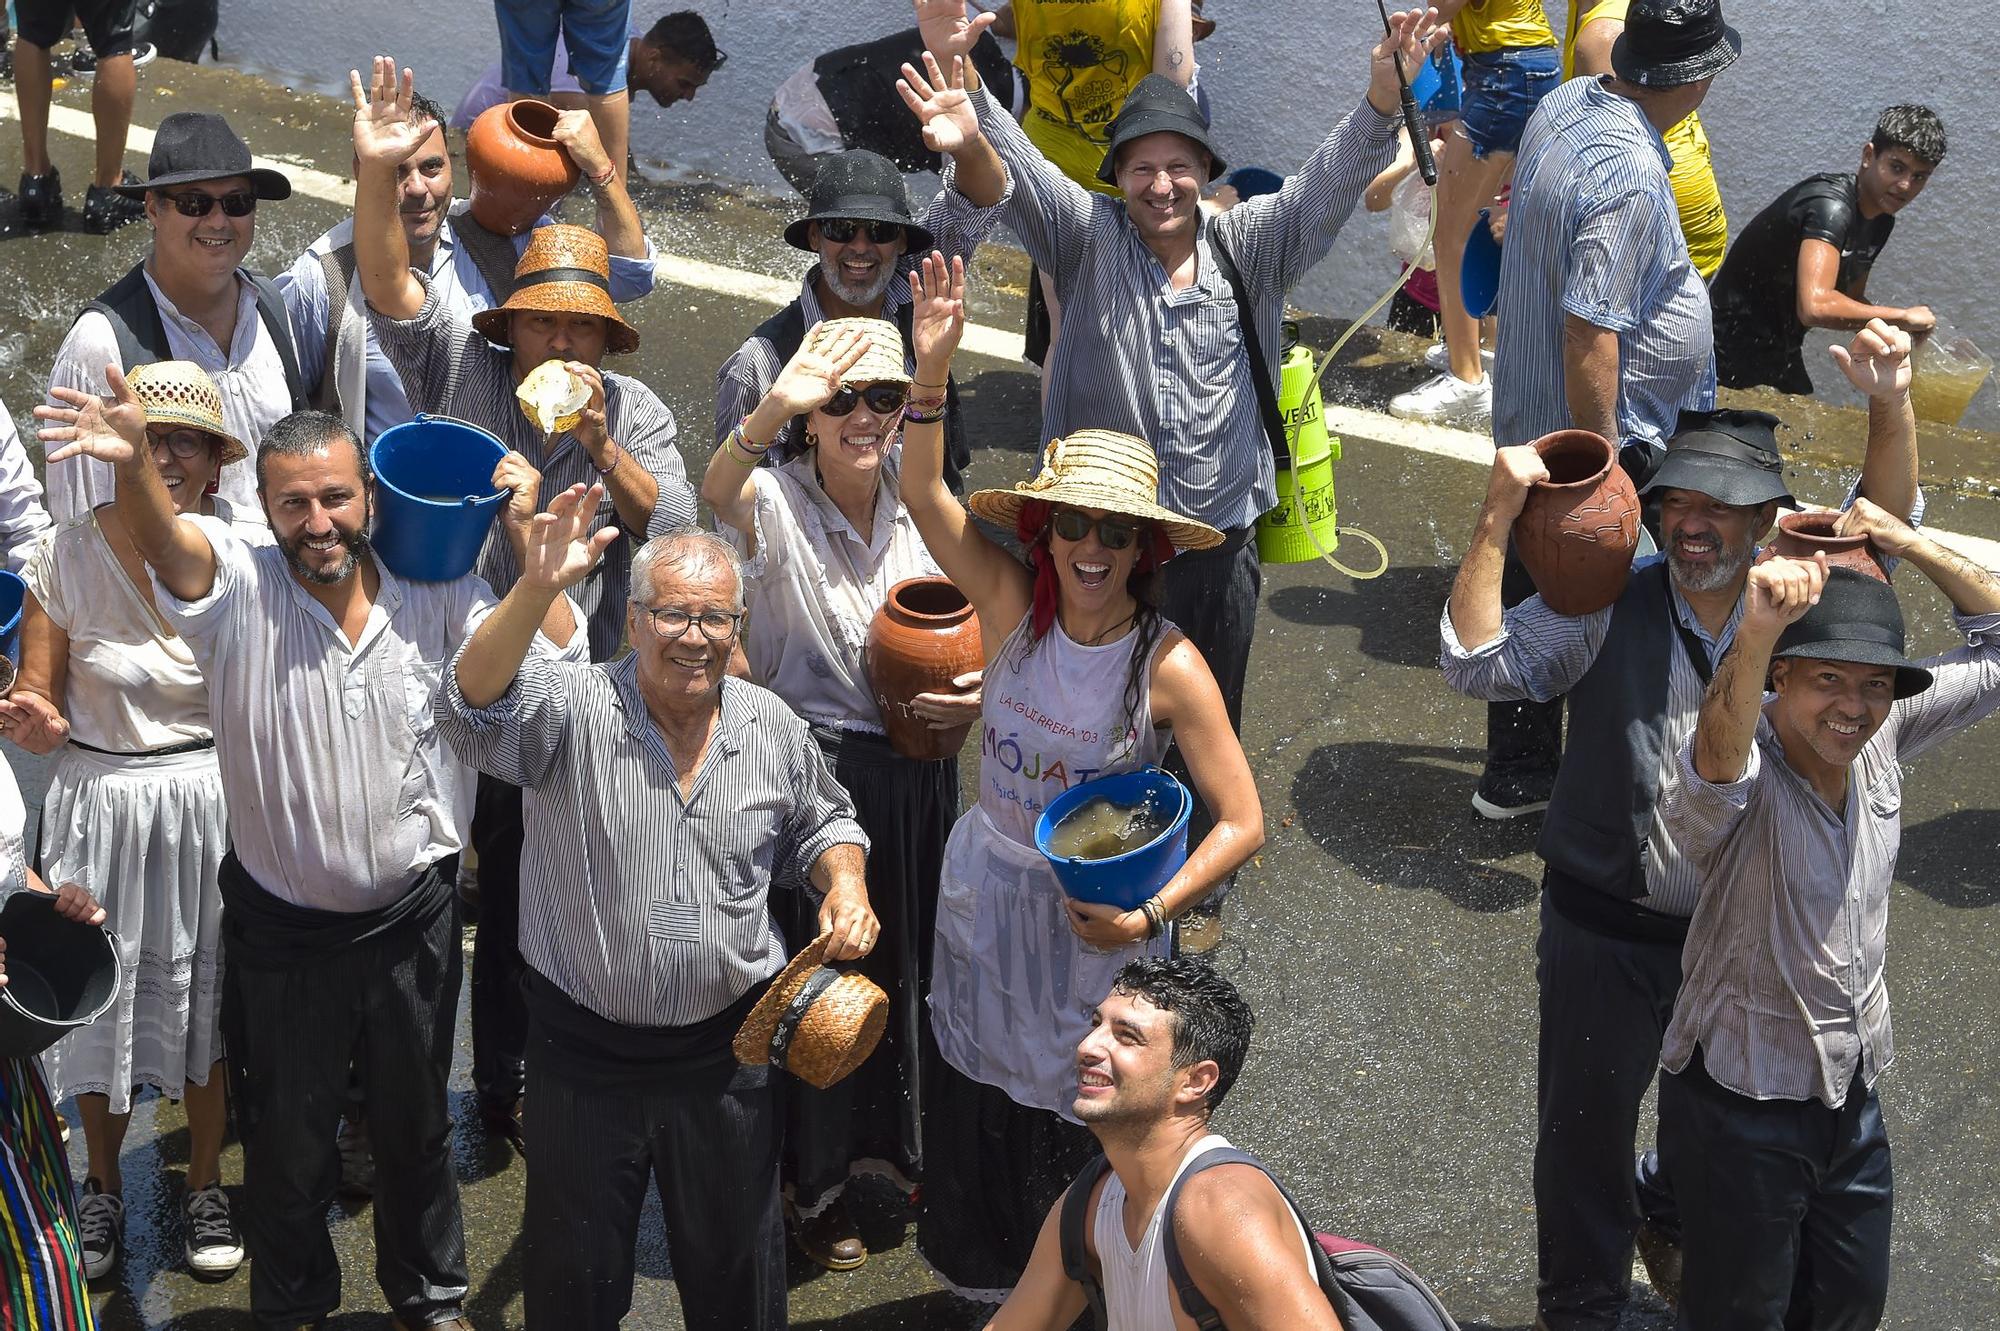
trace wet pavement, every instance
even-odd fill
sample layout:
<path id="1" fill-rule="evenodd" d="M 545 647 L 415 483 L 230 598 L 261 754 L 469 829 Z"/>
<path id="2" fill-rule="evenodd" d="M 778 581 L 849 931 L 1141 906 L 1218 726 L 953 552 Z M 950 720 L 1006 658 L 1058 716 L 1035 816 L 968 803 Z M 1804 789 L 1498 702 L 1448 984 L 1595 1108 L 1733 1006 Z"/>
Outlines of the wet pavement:
<path id="1" fill-rule="evenodd" d="M 1534 822 L 1486 823 L 1467 804 L 1483 748 L 1483 709 L 1446 691 L 1435 669 L 1437 616 L 1484 485 L 1483 467 L 1348 435 L 1339 474 L 1341 515 L 1386 542 L 1393 566 L 1378 580 L 1359 583 L 1316 564 L 1268 568 L 1243 736 L 1262 792 L 1271 840 L 1242 878 L 1217 960 L 1250 995 L 1261 1025 L 1243 1080 L 1216 1126 L 1282 1171 L 1321 1227 L 1378 1242 L 1412 1261 L 1467 1328 L 1525 1328 L 1532 1320 L 1534 1221 L 1529 1176 L 1534 1080 Z M 2000 835 L 2000 768 L 1991 731 L 1962 737 L 1915 765 L 1908 789 L 1890 961 L 1900 1057 L 1883 1090 L 1899 1174 L 1890 1326 L 1943 1330 L 1991 1326 L 2000 1301 L 1996 1150 L 2000 1104 L 1991 1073 L 2000 1063 L 2000 912 L 1987 862 Z M 184 1274 L 175 1219 L 188 1138 L 178 1107 L 152 1097 L 138 1109 L 124 1159 L 130 1252 L 99 1292 L 104 1327 L 246 1328 L 248 1275 L 205 1286 Z M 143 253 L 143 228 L 103 237 L 13 234 L 11 198 L 0 200 L 0 394 L 23 422 L 71 312 Z M 833 1275 L 793 1262 L 792 1317 L 801 1326 L 873 1331 L 975 1324 L 929 1281 L 909 1239 L 908 1216 L 883 1187 L 862 1184 L 860 1213 L 873 1258 L 862 1271 Z M 771 308 L 755 298 L 669 285 L 630 312 L 645 342 L 630 364 L 676 411 L 691 472 L 704 464 L 714 367 Z M 225 106 L 259 151 L 344 174 L 347 116 L 335 103 L 288 94 L 237 74 L 158 63 L 144 71 L 137 118 L 144 125 L 181 106 Z M 477 1127 L 462 1038 L 454 1086 L 475 1325 L 518 1327 L 523 1163 Z M 775 238 L 781 211 L 721 187 L 681 182 L 642 190 L 647 227 L 662 251 L 794 280 L 804 261 Z M 970 356 L 960 367 L 977 451 L 972 484 L 1013 483 L 1033 470 L 1037 384 L 1012 363 Z M 2000 539 L 2000 507 L 1982 491 L 1991 437 L 1925 432 L 1935 524 Z M 1836 501 L 1860 431 L 1857 416 L 1787 402 L 1801 498 Z M 383 1326 L 367 1207 L 331 1213 L 348 1285 L 336 1329 Z M 302 195 L 260 209 L 253 264 L 278 269 L 342 213 L 334 204 Z M 1334 381 L 1354 404 L 1374 406 L 1421 374 L 1369 336 Z M 656 1209 L 643 1229 L 632 1326 L 679 1326 Z M 1018 327 L 1020 256 L 992 250 L 979 261 L 976 319 Z M 1942 598 L 1913 576 L 1901 588 L 1920 648 L 1950 643 Z M 54 152 L 80 200 L 89 145 L 59 137 Z M 1670 1324 L 1657 1300 L 1641 1289 L 1625 1327 L 1661 1331 Z M 40 800 L 39 765 L 8 751 L 32 801 Z M 12 130 L 0 131 L 0 181 L 19 174 Z M 231 1145 L 223 1177 L 240 1181 L 241 1154 Z M 1330 330 L 1309 322 L 1307 339 L 1325 346 Z"/>

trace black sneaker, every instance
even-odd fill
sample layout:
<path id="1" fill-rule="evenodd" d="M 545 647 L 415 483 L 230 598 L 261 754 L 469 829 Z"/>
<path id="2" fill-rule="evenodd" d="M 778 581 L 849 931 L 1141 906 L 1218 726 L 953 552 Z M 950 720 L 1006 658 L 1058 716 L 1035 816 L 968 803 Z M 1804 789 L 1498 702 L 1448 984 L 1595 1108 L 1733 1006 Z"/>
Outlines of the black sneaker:
<path id="1" fill-rule="evenodd" d="M 88 46 L 79 45 L 67 56 L 67 63 L 71 72 L 76 76 L 88 77 L 94 74 L 97 63 L 97 56 Z"/>
<path id="2" fill-rule="evenodd" d="M 143 201 L 120 194 L 114 189 L 92 184 L 87 191 L 83 211 L 83 223 L 86 231 L 96 234 L 106 234 L 126 224 L 140 220 L 146 215 Z M 124 173 L 121 183 L 138 183 L 129 171 Z"/>
<path id="3" fill-rule="evenodd" d="M 1553 770 L 1496 771 L 1490 767 L 1483 773 L 1472 800 L 1474 809 L 1487 819 L 1504 820 L 1544 811 L 1550 803 L 1556 774 Z"/>
<path id="4" fill-rule="evenodd" d="M 60 172 L 52 167 L 49 171 L 40 175 L 22 174 L 18 192 L 20 218 L 24 226 L 34 229 L 46 229 L 60 224 L 63 209 Z"/>

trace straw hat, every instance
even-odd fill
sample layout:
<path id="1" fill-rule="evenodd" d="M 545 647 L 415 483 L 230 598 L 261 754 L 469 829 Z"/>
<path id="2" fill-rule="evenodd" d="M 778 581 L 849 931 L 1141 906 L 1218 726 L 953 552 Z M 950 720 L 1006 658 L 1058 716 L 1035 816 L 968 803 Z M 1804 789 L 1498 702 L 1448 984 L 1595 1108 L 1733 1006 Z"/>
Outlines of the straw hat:
<path id="1" fill-rule="evenodd" d="M 1158 463 L 1152 446 L 1142 439 L 1115 431 L 1088 429 L 1049 441 L 1039 475 L 1009 490 L 989 489 L 974 492 L 966 504 L 974 514 L 1013 531 L 1023 504 L 1031 500 L 1108 511 L 1158 524 L 1177 549 L 1207 549 L 1223 542 L 1223 533 L 1207 524 L 1183 516 L 1157 504 Z"/>
<path id="2" fill-rule="evenodd" d="M 219 392 L 209 374 L 197 363 L 175 360 L 136 365 L 127 375 L 127 381 L 143 405 L 148 425 L 186 425 L 213 435 L 220 443 L 219 463 L 225 465 L 249 457 L 247 447 L 226 429 Z"/>
<path id="3" fill-rule="evenodd" d="M 823 963 L 830 934 L 822 934 L 793 958 L 758 1001 L 734 1039 L 734 1053 L 744 1065 L 768 1064 L 790 1072 L 819 1089 L 826 1089 L 848 1076 L 872 1054 L 886 1027 L 889 998 L 875 982 L 854 970 L 837 970 Z"/>
<path id="4" fill-rule="evenodd" d="M 815 352 L 823 351 L 844 333 L 852 331 L 866 334 L 869 339 L 868 348 L 855 366 L 841 376 L 841 386 L 880 383 L 909 384 L 912 380 L 905 367 L 902 335 L 896 324 L 880 318 L 842 318 L 823 321 L 814 326 L 806 340 L 806 346 Z"/>
<path id="5" fill-rule="evenodd" d="M 603 238 L 587 228 L 557 223 L 535 229 L 516 267 L 516 288 L 502 306 L 473 314 L 471 322 L 476 330 L 496 345 L 511 346 L 510 313 L 516 310 L 590 314 L 607 319 L 607 352 L 626 353 L 638 347 L 638 333 L 622 318 L 610 295 L 608 252 Z"/>

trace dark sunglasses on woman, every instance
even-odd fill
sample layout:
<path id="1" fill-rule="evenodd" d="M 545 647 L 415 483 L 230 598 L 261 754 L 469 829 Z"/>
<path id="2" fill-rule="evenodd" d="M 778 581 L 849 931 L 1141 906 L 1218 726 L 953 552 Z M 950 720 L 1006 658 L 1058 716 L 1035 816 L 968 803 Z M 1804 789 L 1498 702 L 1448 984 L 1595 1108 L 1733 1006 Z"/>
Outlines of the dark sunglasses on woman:
<path id="1" fill-rule="evenodd" d="M 857 232 L 865 228 L 869 240 L 876 244 L 889 244 L 903 235 L 904 228 L 898 223 L 879 221 L 861 221 L 845 219 L 821 220 L 818 225 L 820 235 L 826 240 L 835 244 L 845 244 L 852 240 Z"/>
<path id="2" fill-rule="evenodd" d="M 858 403 L 864 401 L 872 412 L 879 416 L 887 416 L 897 413 L 903 408 L 908 396 L 908 388 L 902 384 L 886 383 L 870 385 L 862 389 L 846 386 L 839 389 L 821 410 L 830 417 L 844 417 L 852 413 Z"/>
<path id="3" fill-rule="evenodd" d="M 180 193 L 163 193 L 181 215 L 192 218 L 206 217 L 215 206 L 219 205 L 226 217 L 238 218 L 250 215 L 256 210 L 258 200 L 254 194 L 238 192 L 217 196 L 195 191 Z"/>
<path id="4" fill-rule="evenodd" d="M 1105 550 L 1118 551 L 1130 547 L 1136 540 L 1140 525 L 1132 520 L 1109 516 L 1093 519 L 1086 514 L 1073 509 L 1058 509 L 1052 516 L 1051 527 L 1056 535 L 1071 543 L 1083 541 L 1095 527 L 1099 542 Z"/>

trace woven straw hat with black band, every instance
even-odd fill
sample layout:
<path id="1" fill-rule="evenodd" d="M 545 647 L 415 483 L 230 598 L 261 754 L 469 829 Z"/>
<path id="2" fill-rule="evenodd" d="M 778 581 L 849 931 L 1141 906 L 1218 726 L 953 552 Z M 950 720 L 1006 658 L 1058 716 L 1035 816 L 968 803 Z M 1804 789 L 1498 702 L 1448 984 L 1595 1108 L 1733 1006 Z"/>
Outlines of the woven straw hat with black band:
<path id="1" fill-rule="evenodd" d="M 766 1064 L 790 1072 L 818 1089 L 826 1089 L 850 1075 L 872 1054 L 886 1027 L 889 997 L 875 982 L 857 971 L 837 969 L 824 963 L 831 934 L 822 934 L 795 956 L 773 981 L 745 1020 L 732 1045 L 737 1060 L 746 1065 Z"/>
<path id="2" fill-rule="evenodd" d="M 249 451 L 225 426 L 218 389 L 204 368 L 192 362 L 175 360 L 136 365 L 127 375 L 127 381 L 144 407 L 147 425 L 189 426 L 213 436 L 219 444 L 219 466 L 246 459 Z"/>
<path id="3" fill-rule="evenodd" d="M 1221 531 L 1158 505 L 1158 461 L 1151 445 L 1136 436 L 1106 430 L 1086 429 L 1049 441 L 1039 475 L 1008 490 L 988 489 L 975 492 L 966 502 L 972 513 L 1013 531 L 1022 506 L 1031 500 L 1083 509 L 1097 509 L 1157 524 L 1177 549 L 1207 549 L 1224 542 Z"/>
<path id="4" fill-rule="evenodd" d="M 868 347 L 858 362 L 840 377 L 841 387 L 886 383 L 909 384 L 912 380 L 905 367 L 901 332 L 895 323 L 879 318 L 843 318 L 823 321 L 814 326 L 805 340 L 806 347 L 823 355 L 845 332 L 859 332 L 869 337 Z"/>
<path id="5" fill-rule="evenodd" d="M 516 288 L 503 305 L 474 314 L 471 321 L 477 331 L 497 345 L 511 346 L 510 314 L 516 311 L 589 314 L 607 320 L 607 353 L 628 353 L 639 346 L 638 332 L 622 318 L 610 295 L 608 250 L 602 237 L 587 228 L 557 223 L 535 229 L 516 267 Z"/>

